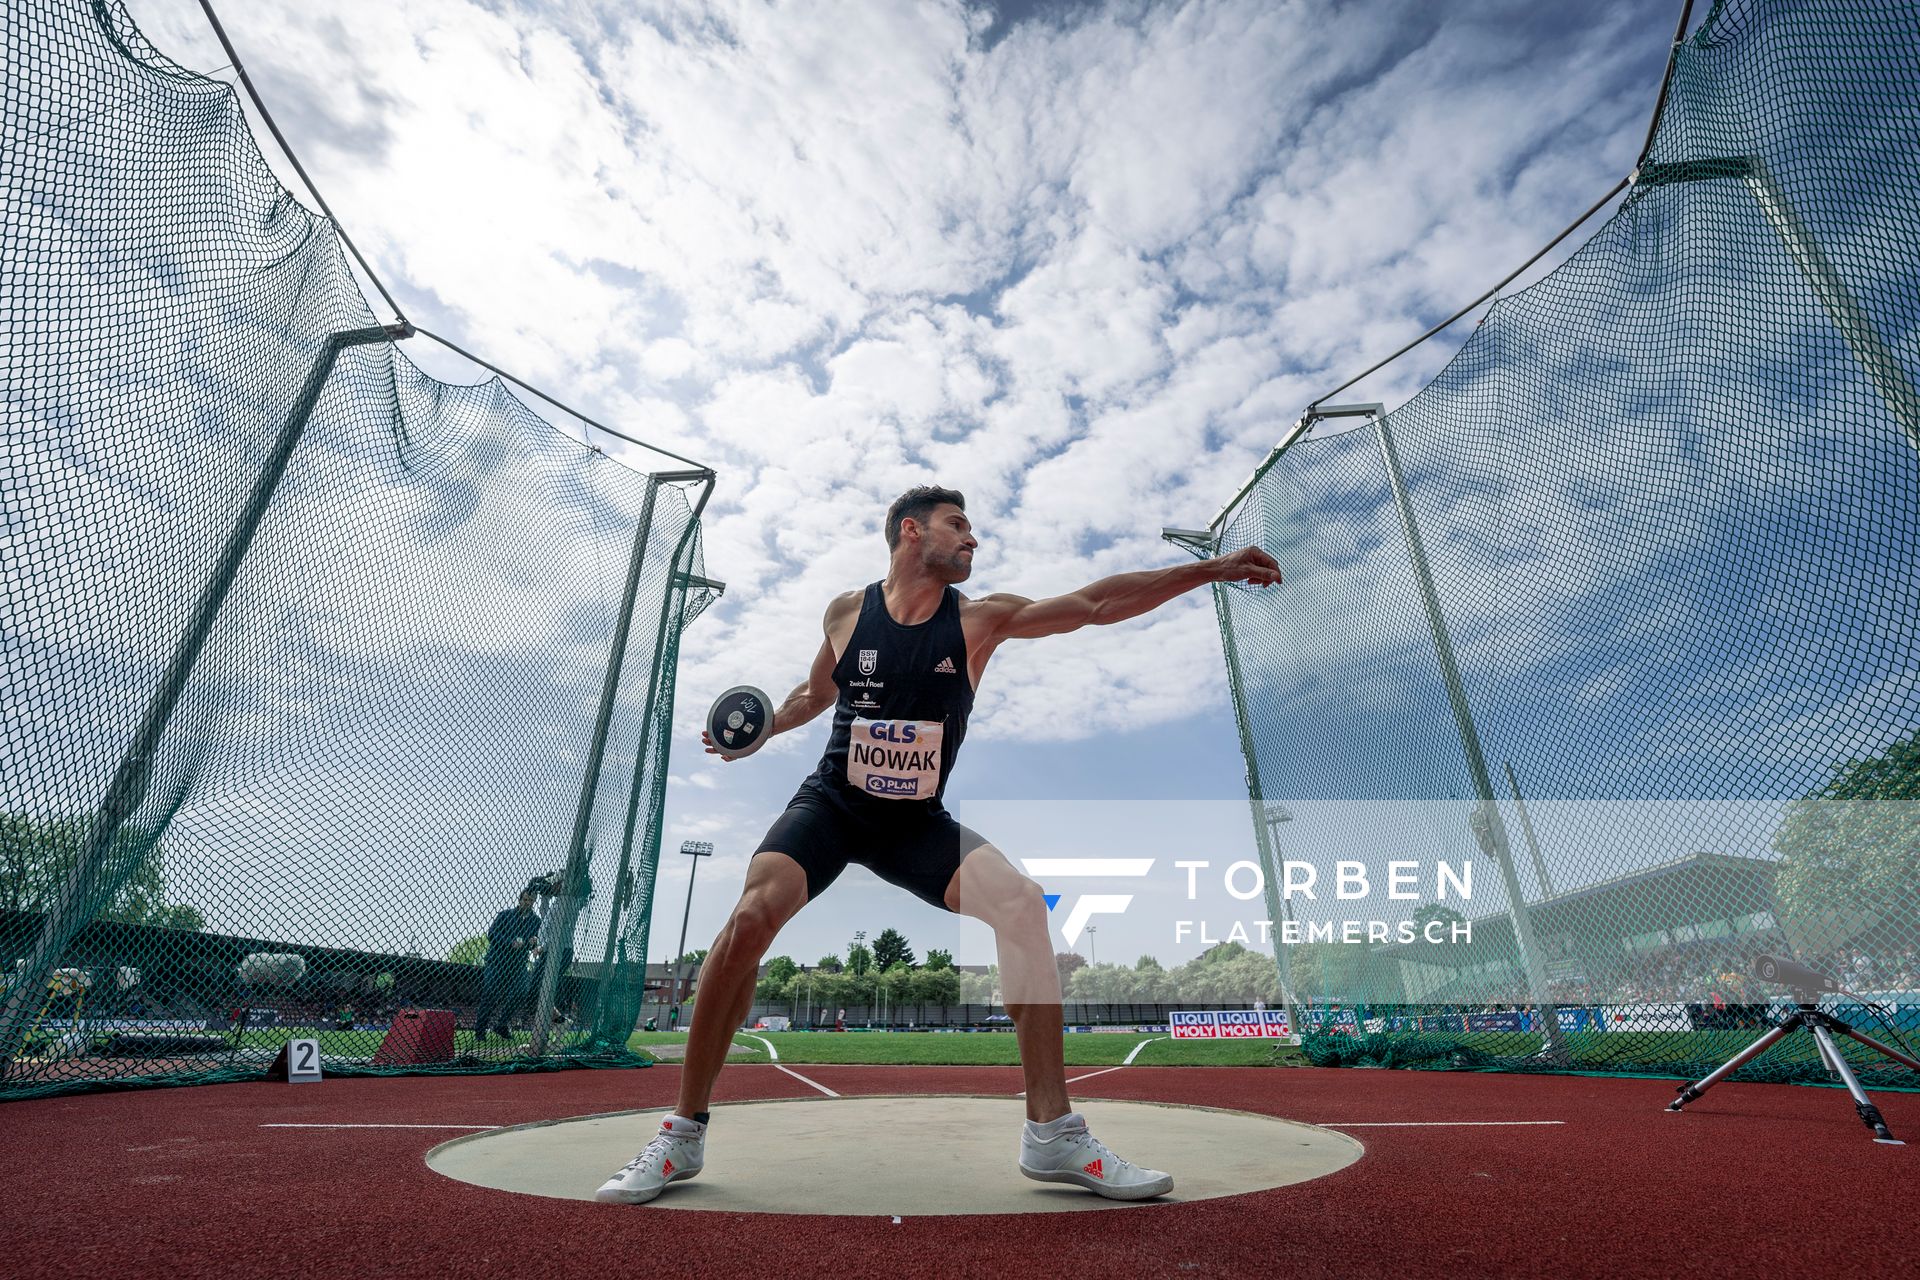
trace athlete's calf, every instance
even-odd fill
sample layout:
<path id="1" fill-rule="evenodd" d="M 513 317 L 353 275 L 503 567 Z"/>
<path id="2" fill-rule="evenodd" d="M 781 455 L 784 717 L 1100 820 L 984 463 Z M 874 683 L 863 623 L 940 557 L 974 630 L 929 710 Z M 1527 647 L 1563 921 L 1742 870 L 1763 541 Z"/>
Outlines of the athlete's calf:
<path id="1" fill-rule="evenodd" d="M 1060 983 L 1040 885 L 1017 871 L 997 848 L 985 845 L 966 857 L 945 896 L 949 908 L 987 923 L 995 932 L 1003 1003 L 1015 1024 L 1026 1087 L 1028 1117 L 1037 1121 L 1051 1121 L 1069 1112 L 1070 1104 L 1065 1086 Z"/>
<path id="2" fill-rule="evenodd" d="M 775 851 L 754 856 L 742 895 L 713 944 L 700 971 L 699 996 L 689 1034 L 678 1102 L 678 1114 L 690 1118 L 707 1111 L 714 1080 L 724 1063 L 735 1032 L 750 1011 L 759 966 L 780 931 L 807 901 L 806 875 L 794 860 Z"/>

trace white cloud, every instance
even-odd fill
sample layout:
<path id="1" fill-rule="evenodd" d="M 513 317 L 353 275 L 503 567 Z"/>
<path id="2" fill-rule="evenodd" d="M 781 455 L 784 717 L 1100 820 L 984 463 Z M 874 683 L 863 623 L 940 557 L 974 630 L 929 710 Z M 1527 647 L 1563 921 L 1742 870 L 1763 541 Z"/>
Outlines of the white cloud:
<path id="1" fill-rule="evenodd" d="M 879 523 L 887 501 L 906 486 L 935 477 L 965 489 L 984 540 L 978 587 L 1048 594 L 1109 572 L 1181 561 L 1156 531 L 1206 520 L 1312 397 L 1483 287 L 1631 164 L 1665 53 L 1651 6 L 1565 18 L 1557 32 L 1509 21 L 1522 7 L 1209 3 L 1070 11 L 984 44 L 982 12 L 951 3 L 535 5 L 416 0 L 358 8 L 348 21 L 291 0 L 263 0 L 227 17 L 240 53 L 335 210 L 413 317 L 624 430 L 713 463 L 722 477 L 706 521 L 706 569 L 730 587 L 682 647 L 681 743 L 711 695 L 746 680 L 780 694 L 803 676 L 828 598 L 884 572 Z M 1226 712 L 1210 606 L 1201 595 L 1122 628 L 1009 649 L 981 690 L 980 739 L 1072 739 Z M 190 0 L 131 0 L 135 19 L 183 63 L 208 70 L 226 61 Z M 1354 392 L 1406 395 L 1447 354 L 1443 341 Z M 684 754 L 677 774 L 709 800 L 720 765 Z M 420 338 L 407 353 L 439 375 L 474 375 Z M 785 766 L 805 748 L 785 738 L 764 759 Z M 645 452 L 607 441 L 613 456 L 649 466 Z"/>

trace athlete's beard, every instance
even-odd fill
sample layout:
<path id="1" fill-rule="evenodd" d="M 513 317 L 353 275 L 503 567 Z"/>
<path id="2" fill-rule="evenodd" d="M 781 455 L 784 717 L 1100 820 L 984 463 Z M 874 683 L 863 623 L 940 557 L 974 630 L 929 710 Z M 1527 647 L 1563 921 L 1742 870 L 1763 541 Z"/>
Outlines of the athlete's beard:
<path id="1" fill-rule="evenodd" d="M 947 556 L 940 556 L 930 551 L 923 553 L 923 566 L 931 577 L 946 584 L 957 584 L 968 580 L 971 572 L 971 557 L 959 549 Z"/>

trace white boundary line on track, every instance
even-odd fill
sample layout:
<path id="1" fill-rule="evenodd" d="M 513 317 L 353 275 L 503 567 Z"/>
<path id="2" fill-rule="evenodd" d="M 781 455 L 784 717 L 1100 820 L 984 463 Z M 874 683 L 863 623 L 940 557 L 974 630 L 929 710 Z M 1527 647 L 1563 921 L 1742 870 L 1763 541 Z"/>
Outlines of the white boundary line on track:
<path id="1" fill-rule="evenodd" d="M 819 1091 L 830 1098 L 838 1098 L 842 1095 L 780 1063 L 778 1053 L 772 1042 L 763 1037 L 745 1032 L 738 1032 L 735 1036 L 756 1040 L 765 1046 L 770 1056 L 771 1064 L 779 1070 Z"/>
<path id="2" fill-rule="evenodd" d="M 1568 1123 L 1561 1120 L 1520 1120 L 1516 1121 L 1437 1121 L 1415 1122 L 1350 1122 L 1328 1121 L 1311 1122 L 1320 1127 L 1500 1127 L 1523 1126 L 1559 1126 Z"/>
<path id="3" fill-rule="evenodd" d="M 1132 1064 L 1137 1056 L 1148 1044 L 1160 1039 L 1165 1039 L 1169 1037 L 1151 1037 L 1137 1044 L 1120 1065 L 1106 1068 L 1080 1076 L 1067 1079 L 1064 1083 L 1071 1084 L 1119 1070 Z M 1023 1090 L 1015 1097 L 1025 1097 L 1027 1092 Z"/>
<path id="4" fill-rule="evenodd" d="M 354 1129 L 489 1130 L 501 1127 L 496 1125 L 420 1124 L 380 1123 L 263 1123 L 258 1127 L 280 1129 Z"/>
<path id="5" fill-rule="evenodd" d="M 1115 1066 L 1103 1069 L 1084 1075 L 1067 1079 L 1065 1083 L 1070 1084 L 1089 1079 L 1123 1069 L 1124 1063 L 1120 1066 Z"/>
<path id="6" fill-rule="evenodd" d="M 842 1095 L 819 1083 L 783 1065 L 775 1063 L 776 1069 L 810 1086 L 830 1098 L 840 1098 Z"/>

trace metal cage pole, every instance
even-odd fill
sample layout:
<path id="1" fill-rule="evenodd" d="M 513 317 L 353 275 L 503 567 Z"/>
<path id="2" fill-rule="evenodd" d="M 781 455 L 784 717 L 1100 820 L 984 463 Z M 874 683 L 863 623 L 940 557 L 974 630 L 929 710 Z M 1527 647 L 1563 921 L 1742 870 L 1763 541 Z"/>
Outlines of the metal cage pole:
<path id="1" fill-rule="evenodd" d="M 1212 591 L 1221 632 L 1244 767 L 1257 850 L 1263 875 L 1263 896 L 1271 930 L 1279 931 L 1283 915 L 1278 864 L 1267 830 L 1267 813 L 1262 793 L 1236 638 L 1225 584 L 1215 583 Z M 1289 1014 L 1289 1034 L 1300 1034 L 1289 952 L 1277 933 L 1273 940 L 1274 959 L 1283 1002 Z M 1203 558 L 1212 556 L 1218 544 L 1215 533 L 1168 528 L 1162 531 L 1163 538 Z"/>
<path id="2" fill-rule="evenodd" d="M 1532 930 L 1529 911 L 1513 860 L 1509 840 L 1470 707 L 1402 472 L 1395 442 L 1381 405 L 1332 406 L 1316 411 L 1317 416 L 1371 416 L 1440 667 L 1445 689 L 1478 800 L 1469 823 L 1481 848 L 1497 862 L 1509 900 L 1511 918 L 1532 1001 L 1539 1014 L 1544 1041 L 1549 1053 L 1564 1053 L 1556 1006 L 1550 1000 L 1545 969 Z"/>
<path id="3" fill-rule="evenodd" d="M 1868 380 L 1887 405 L 1912 446 L 1920 450 L 1920 392 L 1815 238 L 1759 156 L 1739 156 L 1642 165 L 1629 179 L 1636 188 L 1651 188 L 1695 181 L 1735 178 L 1743 180 L 1769 225 L 1819 301 Z"/>
<path id="4" fill-rule="evenodd" d="M 649 875 L 656 871 L 664 800 L 660 788 L 647 789 L 649 754 L 644 740 L 637 750 L 622 837 L 622 850 L 615 882 L 618 897 L 609 922 L 603 976 L 602 1010 L 593 1035 L 601 1042 L 617 1048 L 625 1044 L 645 999 L 644 992 L 647 943 L 644 934 L 636 958 L 623 962 L 619 950 L 621 910 L 632 903 L 631 866 L 635 834 L 640 828 L 640 805 L 644 792 L 648 801 L 641 860 Z M 691 538 L 684 532 L 676 552 L 675 566 L 656 627 L 654 659 L 642 721 L 643 733 L 651 732 L 657 718 L 670 726 L 674 692 L 673 664 L 677 661 L 680 629 L 679 621 L 689 590 L 696 588 L 722 594 L 726 584 L 691 574 L 679 567 L 680 560 L 690 558 Z M 629 1003 L 625 998 L 623 985 L 617 981 L 617 963 L 638 964 L 640 1000 Z M 713 487 L 710 479 L 691 514 L 688 529 L 693 528 Z M 664 771 L 671 741 L 662 741 L 659 768 Z M 618 994 L 617 1006 L 604 992 L 610 988 Z M 651 911 L 652 897 L 650 890 L 643 910 Z M 664 711 L 659 707 L 663 689 L 666 701 Z"/>
<path id="5" fill-rule="evenodd" d="M 536 1001 L 529 1050 L 535 1057 L 546 1052 L 553 1006 L 566 953 L 566 941 L 571 938 L 581 898 L 578 890 L 584 883 L 588 834 L 630 633 L 632 616 L 647 550 L 658 491 L 662 484 L 710 480 L 713 472 L 704 470 L 657 473 L 651 476 L 635 536 L 583 776 L 582 786 L 555 909 L 564 913 L 554 933 L 554 941 L 561 951 L 560 957 L 547 956 Z"/>
<path id="6" fill-rule="evenodd" d="M 1543 898 L 1551 898 L 1557 895 L 1542 855 L 1527 805 L 1521 790 L 1511 762 L 1507 760 L 1504 764 L 1504 769 L 1521 823 L 1522 831 L 1536 872 Z"/>
<path id="7" fill-rule="evenodd" d="M 1263 805 L 1264 818 L 1269 834 L 1271 866 L 1281 875 L 1280 905 L 1284 920 L 1276 923 L 1274 927 L 1282 930 L 1293 921 L 1290 900 L 1284 893 L 1284 872 L 1285 862 L 1280 847 L 1280 825 L 1293 817 L 1291 810 L 1284 804 L 1269 802 Z M 1290 967 L 1290 954 L 1283 945 L 1276 944 L 1276 957 L 1286 956 L 1281 962 L 1283 1003 L 1287 1014 L 1290 1034 L 1302 1035 Z"/>
<path id="8" fill-rule="evenodd" d="M 410 337 L 414 329 L 403 323 L 337 332 L 327 338 L 224 545 L 213 574 L 205 586 L 136 731 L 109 784 L 74 862 L 0 1011 L 0 1080 L 10 1073 L 48 979 L 60 954 L 86 922 L 90 907 L 108 887 L 114 848 L 125 825 L 145 801 L 152 781 L 154 757 L 236 577 L 341 353 L 349 348 Z"/>

